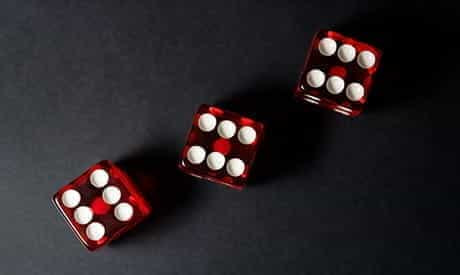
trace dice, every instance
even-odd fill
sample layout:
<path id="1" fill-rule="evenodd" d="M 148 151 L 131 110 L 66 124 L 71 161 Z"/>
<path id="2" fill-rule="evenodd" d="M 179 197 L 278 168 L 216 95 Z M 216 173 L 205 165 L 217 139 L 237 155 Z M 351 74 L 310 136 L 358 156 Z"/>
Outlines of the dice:
<path id="1" fill-rule="evenodd" d="M 333 31 L 319 31 L 315 36 L 308 54 L 306 60 L 300 79 L 295 90 L 295 96 L 299 99 L 325 108 L 330 109 L 347 116 L 356 116 L 361 113 L 366 102 L 371 88 L 374 76 L 378 69 L 382 53 L 376 48 L 367 44 Z"/>
<path id="2" fill-rule="evenodd" d="M 98 249 L 124 233 L 146 218 L 151 212 L 151 207 L 147 200 L 144 198 L 128 176 L 110 161 L 101 161 L 90 168 L 75 180 L 61 188 L 53 197 L 53 201 L 55 205 L 72 229 L 77 237 L 85 247 L 91 251 Z"/>
<path id="3" fill-rule="evenodd" d="M 254 120 L 235 113 L 223 110 L 216 107 L 205 105 L 201 105 L 194 116 L 192 127 L 190 131 L 184 148 L 182 152 L 179 168 L 187 174 L 229 186 L 230 187 L 241 190 L 245 186 L 258 149 L 261 142 L 264 130 L 263 124 Z"/>

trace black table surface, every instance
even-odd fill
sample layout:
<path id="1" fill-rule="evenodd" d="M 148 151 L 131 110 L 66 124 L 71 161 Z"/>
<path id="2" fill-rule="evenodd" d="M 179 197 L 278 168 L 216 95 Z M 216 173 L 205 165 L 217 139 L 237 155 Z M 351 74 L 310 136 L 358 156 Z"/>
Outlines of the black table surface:
<path id="1" fill-rule="evenodd" d="M 459 89 L 458 9 L 436 1 L 424 2 L 312 1 L 99 1 L 3 0 L 0 6 L 0 234 L 0 274 L 316 274 L 458 274 L 459 232 Z M 93 164 L 108 158 L 133 172 L 142 171 L 156 180 L 158 187 L 152 197 L 156 214 L 123 237 L 97 252 L 87 252 L 76 239 L 51 203 L 51 195 Z M 292 95 L 311 38 L 318 29 L 334 29 L 375 45 L 384 51 L 383 61 L 364 114 L 354 119 L 294 101 Z M 175 168 L 195 111 L 201 103 L 214 104 L 266 122 L 267 136 L 256 162 L 248 187 L 242 192 L 184 175 Z"/>

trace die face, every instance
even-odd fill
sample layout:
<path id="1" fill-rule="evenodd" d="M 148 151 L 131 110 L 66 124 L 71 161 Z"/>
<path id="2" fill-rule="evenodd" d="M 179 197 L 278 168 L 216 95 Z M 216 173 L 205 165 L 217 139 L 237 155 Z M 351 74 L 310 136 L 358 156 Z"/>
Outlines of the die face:
<path id="1" fill-rule="evenodd" d="M 295 96 L 299 99 L 337 112 L 349 116 L 356 116 L 361 113 L 366 102 L 372 85 L 374 76 L 378 69 L 382 55 L 381 51 L 370 45 L 357 40 L 332 31 L 319 31 L 315 36 L 313 40 L 299 81 L 295 91 Z"/>
<path id="2" fill-rule="evenodd" d="M 146 218 L 151 212 L 151 208 L 149 204 L 143 197 L 127 175 L 112 163 L 108 161 L 102 161 L 92 167 L 70 183 L 59 190 L 53 197 L 53 202 L 84 246 L 91 251 L 97 249 L 115 239 L 127 231 Z"/>
<path id="3" fill-rule="evenodd" d="M 201 105 L 194 116 L 192 126 L 182 153 L 179 168 L 188 174 L 237 189 L 241 189 L 245 186 L 260 143 L 262 139 L 264 129 L 263 124 L 238 114 L 220 109 L 216 107 L 205 105 Z"/>

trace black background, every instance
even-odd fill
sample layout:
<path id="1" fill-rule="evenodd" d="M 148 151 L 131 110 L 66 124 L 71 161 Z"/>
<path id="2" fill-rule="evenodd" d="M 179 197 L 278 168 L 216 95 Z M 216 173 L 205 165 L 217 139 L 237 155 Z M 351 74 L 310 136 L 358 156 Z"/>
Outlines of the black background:
<path id="1" fill-rule="evenodd" d="M 424 2 L 312 1 L 63 1 L 3 0 L 0 5 L 0 274 L 401 274 L 458 274 L 459 164 L 459 84 L 458 9 L 437 1 Z M 88 253 L 74 237 L 51 203 L 51 194 L 101 159 L 112 159 L 134 174 L 153 177 L 159 186 L 150 194 L 157 212 L 154 216 L 117 241 L 95 253 Z M 311 38 L 320 27 L 338 30 L 380 47 L 384 51 L 383 62 L 368 104 L 362 116 L 353 119 L 295 102 L 292 93 Z M 257 160 L 248 189 L 240 192 L 182 175 L 175 167 L 194 113 L 201 103 L 215 104 L 248 115 L 267 124 L 267 138 Z"/>

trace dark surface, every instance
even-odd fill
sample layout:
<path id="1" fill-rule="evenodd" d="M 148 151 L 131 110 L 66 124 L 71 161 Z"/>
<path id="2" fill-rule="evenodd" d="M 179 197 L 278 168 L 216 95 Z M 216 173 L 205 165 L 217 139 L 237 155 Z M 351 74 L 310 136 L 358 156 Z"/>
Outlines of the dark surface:
<path id="1" fill-rule="evenodd" d="M 458 9 L 436 2 L 429 5 L 419 1 L 411 4 L 358 1 L 233 1 L 37 1 L 3 0 L 0 6 L 0 202 L 2 216 L 0 230 L 0 274 L 240 274 L 459 274 L 459 232 L 459 92 Z M 50 203 L 52 194 L 101 158 L 117 161 L 141 182 L 153 180 L 158 188 L 149 192 L 157 210 L 155 216 L 109 246 L 95 253 L 86 252 Z M 368 105 L 363 116 L 353 119 L 293 102 L 292 94 L 310 39 L 318 28 L 332 28 L 376 45 L 384 51 L 383 62 Z M 241 192 L 179 174 L 175 166 L 195 109 L 202 103 L 216 104 L 248 115 L 267 123 L 267 139 L 259 156 L 248 188 Z"/>

